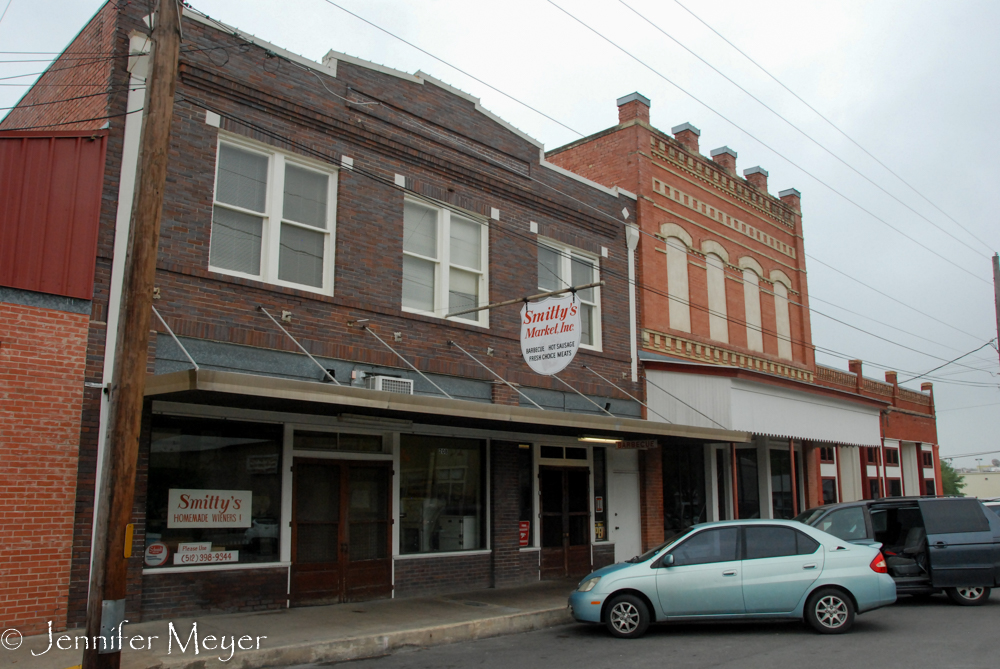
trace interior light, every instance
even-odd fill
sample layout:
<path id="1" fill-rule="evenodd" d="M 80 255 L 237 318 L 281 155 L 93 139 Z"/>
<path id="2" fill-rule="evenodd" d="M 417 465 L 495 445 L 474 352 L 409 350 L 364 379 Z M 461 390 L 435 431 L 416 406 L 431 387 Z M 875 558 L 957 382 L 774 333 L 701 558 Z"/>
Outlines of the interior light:
<path id="1" fill-rule="evenodd" d="M 618 443 L 621 439 L 606 437 L 590 436 L 584 435 L 586 436 L 579 436 L 577 440 L 583 442 L 596 443 L 613 444 Z"/>

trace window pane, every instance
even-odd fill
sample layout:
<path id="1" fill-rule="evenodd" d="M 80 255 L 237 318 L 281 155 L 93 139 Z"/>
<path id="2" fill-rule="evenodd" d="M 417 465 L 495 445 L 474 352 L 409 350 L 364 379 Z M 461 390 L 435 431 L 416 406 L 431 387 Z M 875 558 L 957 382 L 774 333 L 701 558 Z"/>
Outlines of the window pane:
<path id="1" fill-rule="evenodd" d="M 403 260 L 403 306 L 410 308 L 428 311 L 434 311 L 434 281 L 435 263 L 428 261 L 404 255 Z"/>
<path id="2" fill-rule="evenodd" d="M 581 343 L 585 345 L 594 345 L 594 307 L 591 305 L 581 304 Z"/>
<path id="3" fill-rule="evenodd" d="M 404 203 L 404 236 L 403 247 L 405 251 L 431 258 L 437 258 L 437 211 L 408 201 Z"/>
<path id="4" fill-rule="evenodd" d="M 449 311 L 455 311 L 478 306 L 479 290 L 479 275 L 452 268 L 450 273 L 449 296 Z M 466 317 L 475 318 L 475 316 L 470 314 Z"/>
<path id="5" fill-rule="evenodd" d="M 223 420 L 185 419 L 159 415 L 153 417 L 150 444 L 146 515 L 146 543 L 161 542 L 167 546 L 171 558 L 162 567 L 173 567 L 190 563 L 174 562 L 180 544 L 187 544 L 190 552 L 229 554 L 237 563 L 275 562 L 280 559 L 279 541 L 280 537 L 282 427 L 278 426 Z M 185 511 L 198 508 L 205 519 Z"/>
<path id="6" fill-rule="evenodd" d="M 323 286 L 323 269 L 325 234 L 289 225 L 282 224 L 281 228 L 279 258 L 279 271 L 278 276 L 280 280 L 312 286 L 319 288 Z"/>
<path id="7" fill-rule="evenodd" d="M 482 226 L 474 222 L 452 215 L 450 229 L 451 248 L 450 253 L 450 264 L 477 270 L 481 269 L 481 240 Z"/>
<path id="8" fill-rule="evenodd" d="M 225 144 L 220 144 L 218 175 L 216 194 L 217 201 L 260 212 L 265 212 L 268 162 L 268 157 L 247 151 Z"/>
<path id="9" fill-rule="evenodd" d="M 574 286 L 584 285 L 595 282 L 595 273 L 593 263 L 574 256 L 571 260 L 572 282 Z M 595 299 L 595 295 L 593 287 L 589 289 L 578 291 L 577 295 L 585 301 L 593 303 Z"/>
<path id="10" fill-rule="evenodd" d="M 744 528 L 746 544 L 746 559 L 758 559 L 793 555 L 797 555 L 796 533 L 793 529 L 785 527 L 769 526 L 748 526 Z"/>
<path id="11" fill-rule="evenodd" d="M 559 254 L 554 250 L 539 244 L 538 249 L 538 288 L 545 291 L 556 290 L 561 289 L 559 273 Z"/>
<path id="12" fill-rule="evenodd" d="M 819 543 L 813 539 L 800 532 L 796 532 L 797 542 L 797 553 L 800 555 L 805 555 L 814 553 L 819 548 Z"/>
<path id="13" fill-rule="evenodd" d="M 405 554 L 476 549 L 481 547 L 485 519 L 482 478 L 483 470 L 483 446 L 479 440 L 402 435 L 400 453 L 400 551 Z"/>
<path id="14" fill-rule="evenodd" d="M 261 243 L 263 218 L 249 215 L 216 206 L 214 210 L 210 248 L 210 264 L 216 267 L 256 275 L 260 274 Z"/>
<path id="15" fill-rule="evenodd" d="M 724 528 L 722 529 L 704 531 L 693 536 L 685 541 L 671 552 L 674 556 L 674 565 L 679 566 L 730 561 L 736 561 L 738 528 Z"/>
<path id="16" fill-rule="evenodd" d="M 287 165 L 285 173 L 283 211 L 283 218 L 316 227 L 326 229 L 328 182 L 328 176 L 303 169 L 293 165 Z"/>

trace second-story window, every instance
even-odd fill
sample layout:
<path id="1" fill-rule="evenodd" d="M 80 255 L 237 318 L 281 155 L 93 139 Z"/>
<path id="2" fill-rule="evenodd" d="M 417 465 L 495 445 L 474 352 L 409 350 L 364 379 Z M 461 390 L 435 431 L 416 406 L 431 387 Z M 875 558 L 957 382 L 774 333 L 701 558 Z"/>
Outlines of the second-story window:
<path id="1" fill-rule="evenodd" d="M 596 257 L 547 240 L 538 244 L 538 287 L 540 291 L 551 291 L 589 284 L 599 281 L 599 265 Z M 585 347 L 601 349 L 600 291 L 598 287 L 577 291 L 576 296 L 581 305 L 581 345 Z"/>
<path id="2" fill-rule="evenodd" d="M 336 171 L 292 156 L 260 147 L 222 141 L 219 146 L 209 265 L 216 271 L 327 294 L 333 291 L 333 235 L 336 183 Z"/>
<path id="3" fill-rule="evenodd" d="M 485 305 L 487 301 L 487 227 L 484 221 L 478 221 L 445 208 L 405 199 L 404 204 L 403 249 L 403 276 L 402 307 L 407 311 L 442 317 L 454 312 Z M 486 310 L 461 316 L 459 320 L 488 325 Z"/>

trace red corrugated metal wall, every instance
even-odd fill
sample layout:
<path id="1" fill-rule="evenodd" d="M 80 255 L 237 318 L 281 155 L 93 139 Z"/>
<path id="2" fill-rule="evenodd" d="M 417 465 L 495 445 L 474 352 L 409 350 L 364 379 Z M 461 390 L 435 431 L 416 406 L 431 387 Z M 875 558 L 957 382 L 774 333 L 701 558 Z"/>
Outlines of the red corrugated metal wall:
<path id="1" fill-rule="evenodd" d="M 0 286 L 85 299 L 92 299 L 107 136 L 106 131 L 30 132 L 0 132 Z"/>

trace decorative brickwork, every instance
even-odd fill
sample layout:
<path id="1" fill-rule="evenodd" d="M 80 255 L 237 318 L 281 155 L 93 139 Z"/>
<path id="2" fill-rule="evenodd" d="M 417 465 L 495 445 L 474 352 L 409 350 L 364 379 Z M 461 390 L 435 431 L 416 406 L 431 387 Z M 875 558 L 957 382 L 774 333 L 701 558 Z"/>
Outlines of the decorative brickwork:
<path id="1" fill-rule="evenodd" d="M 0 628 L 16 627 L 24 635 L 43 632 L 51 620 L 55 629 L 66 628 L 79 436 L 87 339 L 88 315 L 2 302 L 0 306 L 0 439 L 3 463 L 0 469 Z"/>

